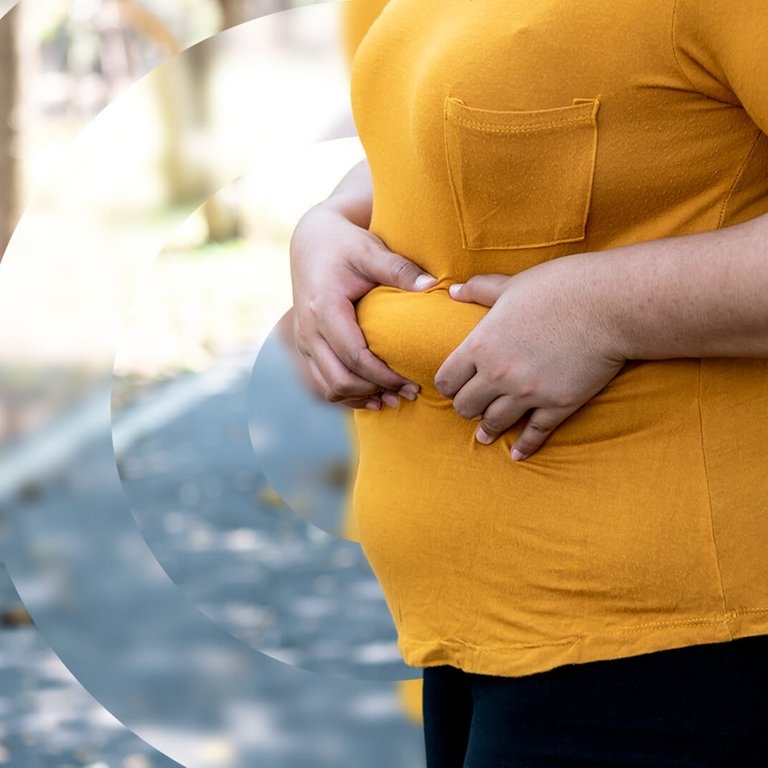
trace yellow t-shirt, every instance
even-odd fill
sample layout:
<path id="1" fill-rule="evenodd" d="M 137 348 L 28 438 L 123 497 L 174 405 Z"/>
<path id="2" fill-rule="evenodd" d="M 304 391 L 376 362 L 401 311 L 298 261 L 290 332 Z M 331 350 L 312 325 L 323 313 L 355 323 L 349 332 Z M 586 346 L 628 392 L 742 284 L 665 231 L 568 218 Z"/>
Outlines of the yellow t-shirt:
<path id="1" fill-rule="evenodd" d="M 346 0 L 341 7 L 341 34 L 343 49 L 348 62 L 352 61 L 359 45 L 373 23 L 380 14 L 388 0 Z"/>
<path id="2" fill-rule="evenodd" d="M 353 70 L 353 103 L 358 129 L 371 165 L 374 188 L 372 232 L 440 279 L 438 287 L 420 295 L 379 287 L 358 302 L 358 318 L 373 351 L 424 388 L 417 402 L 357 415 L 361 454 L 354 500 L 360 537 L 392 610 L 406 662 L 419 666 L 450 664 L 476 673 L 522 675 L 569 663 L 611 658 L 768 632 L 768 472 L 764 471 L 768 436 L 768 360 L 687 359 L 629 363 L 616 379 L 557 430 L 544 447 L 526 462 L 512 463 L 508 453 L 519 427 L 489 447 L 474 442 L 475 423 L 460 418 L 432 384 L 438 366 L 484 315 L 484 308 L 452 302 L 446 287 L 478 273 L 514 273 L 559 256 L 723 227 L 768 212 L 768 4 L 763 0 L 566 0 L 443 0 L 439 3 L 391 0 L 363 42 Z"/>

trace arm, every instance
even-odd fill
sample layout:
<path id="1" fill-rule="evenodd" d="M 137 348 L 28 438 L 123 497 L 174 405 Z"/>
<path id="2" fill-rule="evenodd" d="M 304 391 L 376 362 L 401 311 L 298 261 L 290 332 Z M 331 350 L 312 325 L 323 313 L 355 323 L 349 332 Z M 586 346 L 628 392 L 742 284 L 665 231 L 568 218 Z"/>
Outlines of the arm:
<path id="1" fill-rule="evenodd" d="M 713 232 L 637 244 L 602 252 L 579 254 L 554 260 L 514 276 L 479 276 L 451 289 L 455 299 L 492 306 L 490 312 L 445 362 L 436 375 L 436 385 L 443 395 L 453 398 L 456 410 L 465 418 L 483 417 L 475 435 L 479 442 L 490 443 L 530 410 L 531 416 L 511 450 L 516 461 L 530 456 L 564 420 L 600 391 L 617 374 L 626 360 L 689 357 L 768 357 L 768 219 L 768 214 L 746 223 Z"/>
<path id="2" fill-rule="evenodd" d="M 388 285 L 407 290 L 422 290 L 434 284 L 435 280 L 412 262 L 390 251 L 383 242 L 368 230 L 372 209 L 372 187 L 368 164 L 364 161 L 350 171 L 327 200 L 310 209 L 301 219 L 292 237 L 290 249 L 295 318 L 294 323 L 297 346 L 305 361 L 316 391 L 327 400 L 355 407 L 380 408 L 382 400 L 396 407 L 398 395 L 414 400 L 418 391 L 417 385 L 394 372 L 370 351 L 356 320 L 354 303 L 377 285 Z"/>
<path id="3" fill-rule="evenodd" d="M 666 359 L 676 357 L 768 357 L 768 214 L 751 221 L 722 230 L 639 245 L 623 249 L 622 260 L 613 267 L 607 262 L 602 269 L 603 285 L 597 288 L 595 299 L 608 291 L 608 280 L 619 288 L 606 304 L 608 322 L 615 330 L 620 352 L 626 359 Z"/>

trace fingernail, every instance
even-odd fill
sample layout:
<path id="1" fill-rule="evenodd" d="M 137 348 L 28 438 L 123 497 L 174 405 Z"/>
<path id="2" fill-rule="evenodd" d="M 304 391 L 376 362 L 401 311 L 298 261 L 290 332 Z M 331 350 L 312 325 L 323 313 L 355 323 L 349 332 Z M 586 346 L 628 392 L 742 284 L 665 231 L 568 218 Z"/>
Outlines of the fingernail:
<path id="1" fill-rule="evenodd" d="M 420 388 L 416 385 L 411 384 L 405 386 L 398 391 L 398 395 L 410 401 L 416 400 Z"/>
<path id="2" fill-rule="evenodd" d="M 492 437 L 485 432 L 482 427 L 479 427 L 476 432 L 476 440 L 482 444 L 490 444 L 492 441 Z"/>
<path id="3" fill-rule="evenodd" d="M 415 279 L 414 285 L 417 290 L 422 290 L 432 286 L 437 283 L 437 279 L 429 275 L 422 274 Z"/>
<path id="4" fill-rule="evenodd" d="M 387 405 L 393 408 L 398 408 L 399 404 L 399 399 L 397 395 L 390 392 L 388 392 L 381 395 L 382 401 Z"/>
<path id="5" fill-rule="evenodd" d="M 365 404 L 365 408 L 371 410 L 375 410 L 377 411 L 381 409 L 381 404 L 379 400 L 368 400 Z"/>
<path id="6" fill-rule="evenodd" d="M 512 449 L 511 453 L 511 457 L 513 461 L 521 461 L 525 459 L 525 457 L 523 453 L 516 449 Z"/>
<path id="7" fill-rule="evenodd" d="M 449 288 L 449 293 L 452 297 L 456 297 L 458 293 L 464 285 L 463 283 L 454 283 Z"/>

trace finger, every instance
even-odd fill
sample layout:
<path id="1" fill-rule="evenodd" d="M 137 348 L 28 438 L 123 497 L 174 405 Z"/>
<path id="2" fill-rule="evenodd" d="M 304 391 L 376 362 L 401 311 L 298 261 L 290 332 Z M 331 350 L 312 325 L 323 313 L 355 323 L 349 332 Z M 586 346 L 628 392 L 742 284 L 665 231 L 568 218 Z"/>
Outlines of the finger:
<path id="1" fill-rule="evenodd" d="M 385 392 L 379 392 L 374 395 L 339 399 L 334 401 L 334 405 L 339 405 L 353 409 L 366 409 L 379 411 L 385 403 L 391 407 L 397 408 L 399 404 L 397 393 Z M 305 385 L 312 394 L 322 400 L 326 399 L 322 393 L 326 391 L 326 383 L 314 362 L 310 358 L 306 358 L 306 362 L 304 366 L 306 378 Z M 408 396 L 407 399 L 415 399 L 415 395 L 413 398 Z"/>
<path id="2" fill-rule="evenodd" d="M 488 407 L 505 392 L 482 378 L 479 374 L 476 374 L 463 385 L 453 397 L 453 407 L 460 416 L 470 419 L 483 415 Z"/>
<path id="3" fill-rule="evenodd" d="M 375 254 L 360 252 L 355 267 L 364 277 L 373 283 L 395 287 L 410 291 L 421 291 L 434 286 L 438 282 L 435 277 L 426 272 L 413 262 L 389 250 L 383 244 Z"/>
<path id="4" fill-rule="evenodd" d="M 340 401 L 338 404 L 351 409 L 360 409 L 381 410 L 382 406 L 381 400 L 378 398 L 367 398 L 365 399 L 360 399 L 344 401 Z"/>
<path id="5" fill-rule="evenodd" d="M 510 280 L 510 276 L 497 274 L 476 275 L 464 283 L 457 283 L 450 286 L 449 291 L 451 297 L 459 301 L 476 303 L 488 307 L 493 307 Z"/>
<path id="6" fill-rule="evenodd" d="M 352 373 L 336 356 L 324 340 L 320 339 L 315 345 L 309 361 L 309 368 L 313 379 L 315 391 L 324 399 L 330 402 L 339 403 L 344 401 L 377 397 L 381 389 L 378 385 Z"/>
<path id="7" fill-rule="evenodd" d="M 434 382 L 437 389 L 444 397 L 453 398 L 460 389 L 476 374 L 477 370 L 471 356 L 462 342 L 446 359 L 435 374 Z"/>
<path id="8" fill-rule="evenodd" d="M 358 324 L 354 306 L 347 300 L 334 303 L 335 307 L 328 317 L 333 317 L 333 324 L 319 328 L 320 335 L 337 360 L 351 373 L 375 386 L 374 389 L 382 389 L 396 392 L 406 387 L 418 391 L 418 385 L 393 371 L 368 348 L 366 340 Z M 329 369 L 337 370 L 328 360 L 324 366 Z"/>
<path id="9" fill-rule="evenodd" d="M 397 393 L 384 391 L 377 395 L 371 397 L 360 399 L 345 400 L 339 401 L 339 404 L 352 408 L 362 408 L 376 410 L 381 410 L 384 405 L 394 409 L 400 408 L 400 397 Z"/>
<path id="10" fill-rule="evenodd" d="M 523 430 L 511 448 L 511 456 L 513 460 L 518 461 L 525 460 L 541 447 L 553 432 L 570 416 L 576 411 L 579 407 L 568 407 L 564 408 L 537 408 L 531 414 Z"/>
<path id="11" fill-rule="evenodd" d="M 475 437 L 477 441 L 483 444 L 492 444 L 503 433 L 519 421 L 525 414 L 528 409 L 528 405 L 510 396 L 503 396 L 494 400 L 485 410 L 481 423 L 476 430 Z"/>
<path id="12" fill-rule="evenodd" d="M 410 401 L 416 400 L 418 391 L 417 385 L 409 384 L 397 391 L 384 390 L 348 371 L 333 355 L 332 351 L 326 345 L 325 349 L 319 348 L 320 353 L 314 358 L 308 358 L 307 368 L 312 378 L 312 388 L 322 398 L 330 402 L 354 408 L 364 408 L 380 410 L 383 404 L 396 409 L 400 406 L 400 398 Z"/>
<path id="13" fill-rule="evenodd" d="M 376 394 L 357 398 L 346 398 L 335 401 L 333 405 L 339 405 L 353 409 L 360 409 L 381 410 L 382 406 L 382 398 L 381 394 Z M 307 372 L 307 378 L 310 379 L 310 385 L 307 387 L 314 396 L 321 400 L 325 400 L 325 397 L 320 393 L 324 391 L 325 383 L 323 378 L 314 362 L 308 357 L 305 367 Z M 315 381 L 320 382 L 320 384 L 316 386 Z"/>

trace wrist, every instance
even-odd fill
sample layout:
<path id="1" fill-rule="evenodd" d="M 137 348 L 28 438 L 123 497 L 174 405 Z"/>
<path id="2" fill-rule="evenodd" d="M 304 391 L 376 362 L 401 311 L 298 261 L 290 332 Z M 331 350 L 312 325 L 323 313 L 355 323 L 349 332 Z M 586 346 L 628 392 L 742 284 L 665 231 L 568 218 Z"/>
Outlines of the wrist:
<path id="1" fill-rule="evenodd" d="M 578 298 L 585 318 L 584 331 L 587 343 L 598 353 L 607 359 L 621 362 L 636 358 L 632 342 L 635 333 L 631 321 L 633 314 L 629 305 L 631 302 L 624 289 L 627 284 L 627 278 L 621 274 L 624 264 L 610 256 L 608 251 L 574 255 L 573 260 L 576 274 L 569 277 L 572 284 L 580 287 Z"/>
<path id="2" fill-rule="evenodd" d="M 341 181 L 328 198 L 318 205 L 324 209 L 335 212 L 357 226 L 368 230 L 371 221 L 373 202 L 372 182 L 369 168 L 367 162 L 363 161 L 353 168 Z"/>
<path id="3" fill-rule="evenodd" d="M 324 213 L 339 215 L 354 225 L 367 230 L 370 225 L 372 213 L 372 199 L 364 195 L 350 191 L 339 191 L 334 193 L 328 198 L 315 206 L 314 210 Z"/>

